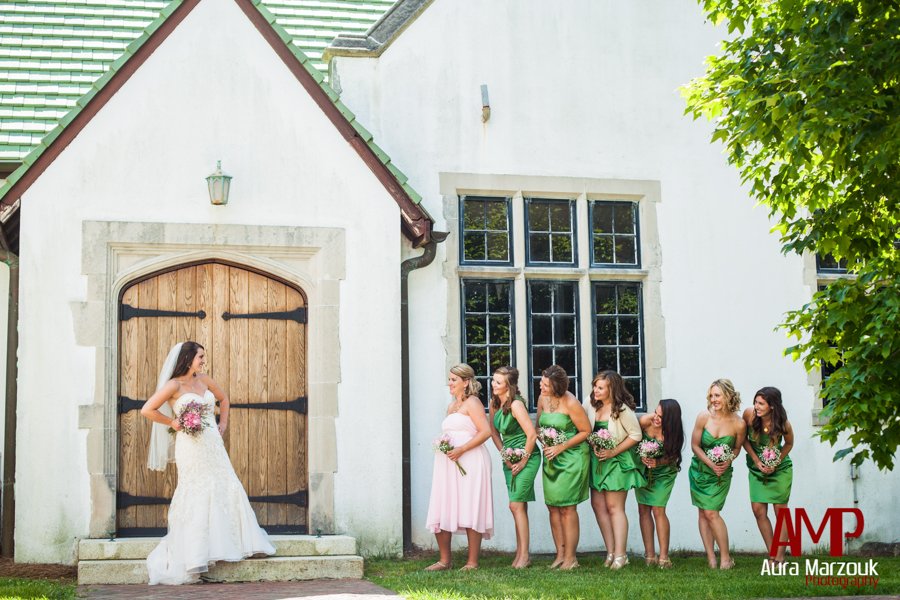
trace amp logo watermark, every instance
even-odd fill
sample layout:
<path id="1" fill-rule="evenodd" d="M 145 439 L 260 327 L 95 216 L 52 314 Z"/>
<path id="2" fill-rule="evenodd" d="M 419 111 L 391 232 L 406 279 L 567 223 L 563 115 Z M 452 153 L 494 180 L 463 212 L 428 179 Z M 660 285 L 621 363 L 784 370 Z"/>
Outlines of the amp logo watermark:
<path id="1" fill-rule="evenodd" d="M 779 548 L 787 548 L 795 560 L 782 563 L 764 560 L 760 574 L 770 576 L 801 575 L 801 563 L 804 529 L 813 544 L 817 544 L 824 538 L 827 529 L 829 556 L 834 557 L 843 557 L 845 552 L 845 539 L 861 537 L 865 523 L 862 511 L 855 508 L 829 508 L 816 528 L 805 509 L 797 508 L 792 510 L 783 508 L 777 512 L 773 541 L 768 553 L 771 558 L 776 558 Z M 853 588 L 871 587 L 876 589 L 879 578 L 876 561 L 869 559 L 865 561 L 830 561 L 823 558 L 806 558 L 804 564 L 805 586 Z M 854 520 L 844 519 L 851 514 Z M 845 527 L 854 527 L 845 533 Z"/>

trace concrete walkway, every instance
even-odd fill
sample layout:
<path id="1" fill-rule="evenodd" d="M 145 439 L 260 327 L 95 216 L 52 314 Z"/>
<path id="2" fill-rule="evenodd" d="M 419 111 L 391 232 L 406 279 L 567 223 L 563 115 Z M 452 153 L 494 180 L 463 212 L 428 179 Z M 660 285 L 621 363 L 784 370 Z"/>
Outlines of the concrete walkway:
<path id="1" fill-rule="evenodd" d="M 364 580 L 355 579 L 329 580 L 322 579 L 309 581 L 244 583 L 205 583 L 182 586 L 114 585 L 91 585 L 78 587 L 78 597 L 93 600 L 285 600 L 296 598 L 331 600 L 386 600 L 390 597 L 396 597 L 395 593 Z"/>

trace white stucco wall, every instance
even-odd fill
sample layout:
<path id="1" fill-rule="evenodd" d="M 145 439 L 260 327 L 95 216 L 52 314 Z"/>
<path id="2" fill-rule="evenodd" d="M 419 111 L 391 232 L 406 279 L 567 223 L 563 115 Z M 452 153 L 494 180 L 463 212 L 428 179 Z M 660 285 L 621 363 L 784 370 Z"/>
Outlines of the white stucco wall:
<path id="1" fill-rule="evenodd" d="M 401 535 L 400 480 L 400 421 L 399 270 L 401 242 L 398 206 L 315 104 L 233 1 L 204 0 L 154 53 L 23 196 L 20 252 L 22 261 L 16 543 L 18 561 L 72 562 L 75 538 L 86 535 L 91 510 L 85 430 L 79 430 L 78 406 L 92 404 L 97 385 L 96 370 L 100 356 L 76 343 L 72 307 L 89 295 L 82 271 L 82 249 L 93 241 L 82 238 L 82 221 L 109 220 L 215 224 L 243 224 L 341 228 L 346 232 L 346 275 L 341 285 L 340 338 L 341 352 L 337 426 L 338 445 L 335 484 L 335 530 L 358 536 L 365 551 L 397 551 Z M 213 171 L 217 158 L 234 178 L 228 206 L 210 206 L 204 177 Z M 377 431 L 377 457 L 367 438 Z M 335 327 L 321 322 L 309 327 Z"/>
<path id="2" fill-rule="evenodd" d="M 751 405 L 754 391 L 767 384 L 781 388 L 796 436 L 792 506 L 806 507 L 816 519 L 829 506 L 852 506 L 853 492 L 848 463 L 831 464 L 832 449 L 817 441 L 811 415 L 816 403 L 816 389 L 802 367 L 781 355 L 789 340 L 775 328 L 787 310 L 801 306 L 814 292 L 814 281 L 798 256 L 783 256 L 764 209 L 755 207 L 717 145 L 709 144 L 711 125 L 686 118 L 678 87 L 703 73 L 703 57 L 714 53 L 724 32 L 706 24 L 695 1 L 651 0 L 628 2 L 585 0 L 551 4 L 542 0 L 497 0 L 475 3 L 436 0 L 379 58 L 334 58 L 344 101 L 359 116 L 425 199 L 425 205 L 443 229 L 440 173 L 633 179 L 660 181 L 661 199 L 658 210 L 666 364 L 662 372 L 662 395 L 681 401 L 688 438 L 711 380 L 729 376 L 743 394 L 743 408 Z M 440 247 L 434 266 L 411 277 L 411 328 L 418 333 L 412 350 L 414 543 L 433 547 L 433 538 L 424 528 L 432 468 L 431 440 L 439 429 L 448 397 L 444 386 L 447 364 L 459 360 L 445 351 L 448 324 L 460 316 L 447 313 L 448 295 L 459 294 L 442 276 L 445 248 Z M 900 490 L 899 478 L 865 465 L 857 482 L 858 501 L 866 517 L 866 537 L 890 541 L 900 538 L 900 525 L 886 505 Z M 749 506 L 746 465 L 741 455 L 724 513 L 733 546 L 761 551 L 762 542 Z M 673 548 L 702 549 L 689 494 L 686 462 L 669 504 Z M 514 549 L 515 538 L 498 461 L 494 479 L 496 537 L 485 548 Z M 547 552 L 553 548 L 541 495 L 531 511 L 532 550 Z M 588 503 L 581 505 L 582 550 L 597 549 L 602 543 Z M 633 496 L 629 498 L 629 550 L 642 551 Z M 492 113 L 488 123 L 481 122 L 480 84 L 488 86 Z M 582 371 L 590 377 L 589 348 L 583 347 Z M 526 377 L 527 357 L 519 357 L 519 368 Z"/>

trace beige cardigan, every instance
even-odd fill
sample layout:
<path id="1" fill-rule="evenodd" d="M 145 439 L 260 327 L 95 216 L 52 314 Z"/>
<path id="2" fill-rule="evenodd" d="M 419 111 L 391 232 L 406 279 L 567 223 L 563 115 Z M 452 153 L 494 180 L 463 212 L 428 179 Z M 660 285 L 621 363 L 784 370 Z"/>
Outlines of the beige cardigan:
<path id="1" fill-rule="evenodd" d="M 617 444 L 621 443 L 627 436 L 636 441 L 640 442 L 642 438 L 642 431 L 637 417 L 634 411 L 624 405 L 619 413 L 618 419 L 610 418 L 608 422 L 608 429 L 612 435 Z M 588 417 L 592 430 L 596 419 L 596 412 L 590 401 L 590 397 L 583 402 L 583 407 Z"/>

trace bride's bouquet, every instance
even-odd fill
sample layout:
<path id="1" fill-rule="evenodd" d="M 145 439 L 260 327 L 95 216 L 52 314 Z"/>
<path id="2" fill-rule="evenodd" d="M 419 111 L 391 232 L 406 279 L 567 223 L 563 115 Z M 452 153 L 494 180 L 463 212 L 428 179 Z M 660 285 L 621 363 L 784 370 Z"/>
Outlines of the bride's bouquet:
<path id="1" fill-rule="evenodd" d="M 190 401 L 183 405 L 181 412 L 177 415 L 176 419 L 181 426 L 181 431 L 188 435 L 194 436 L 198 434 L 202 431 L 208 411 L 208 406 L 195 401 Z M 170 433 L 176 433 L 176 429 L 170 428 Z"/>

